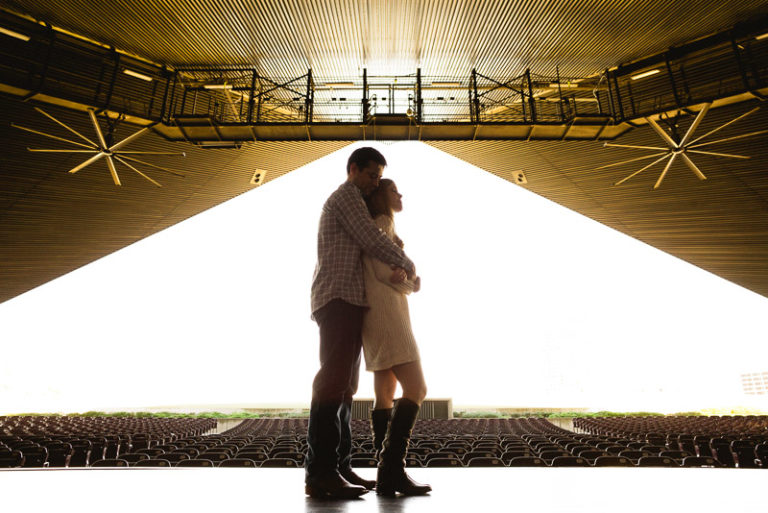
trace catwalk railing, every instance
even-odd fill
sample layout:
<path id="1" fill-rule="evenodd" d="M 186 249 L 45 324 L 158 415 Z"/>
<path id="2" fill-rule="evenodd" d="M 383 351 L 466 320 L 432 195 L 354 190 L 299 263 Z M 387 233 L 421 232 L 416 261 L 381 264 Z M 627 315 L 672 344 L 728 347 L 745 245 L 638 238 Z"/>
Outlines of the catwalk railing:
<path id="1" fill-rule="evenodd" d="M 223 66 L 172 68 L 157 65 L 38 23 L 0 11 L 0 26 L 19 37 L 4 35 L 0 51 L 0 92 L 77 109 L 106 111 L 142 124 L 158 123 L 156 130 L 169 139 L 195 142 L 224 143 L 263 139 L 539 139 L 613 139 L 631 127 L 632 121 L 643 117 L 725 99 L 762 97 L 768 84 L 768 17 L 764 17 L 734 26 L 729 30 L 587 78 L 540 75 L 527 68 L 514 77 L 492 77 L 474 69 L 459 77 L 433 76 L 416 69 L 412 74 L 397 76 L 369 76 L 366 69 L 356 77 L 320 77 L 310 69 L 303 75 L 291 77 L 268 77 L 249 66 Z"/>

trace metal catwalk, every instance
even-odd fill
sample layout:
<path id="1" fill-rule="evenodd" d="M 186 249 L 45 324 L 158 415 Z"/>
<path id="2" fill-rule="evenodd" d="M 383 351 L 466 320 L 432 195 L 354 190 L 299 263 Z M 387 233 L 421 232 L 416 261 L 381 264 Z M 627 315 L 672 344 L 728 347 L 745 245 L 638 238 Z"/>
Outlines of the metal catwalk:
<path id="1" fill-rule="evenodd" d="M 187 468 L 155 469 L 146 468 L 112 469 L 28 469 L 0 471 L 3 511 L 46 512 L 198 512 L 232 511 L 251 512 L 345 512 L 496 511 L 620 513 L 651 512 L 765 511 L 765 471 L 745 469 L 675 468 L 418 468 L 407 470 L 418 481 L 431 483 L 434 490 L 429 496 L 417 497 L 379 498 L 372 492 L 355 501 L 325 501 L 308 498 L 303 493 L 303 469 L 209 469 Z M 373 470 L 361 470 L 363 476 L 373 476 Z"/>

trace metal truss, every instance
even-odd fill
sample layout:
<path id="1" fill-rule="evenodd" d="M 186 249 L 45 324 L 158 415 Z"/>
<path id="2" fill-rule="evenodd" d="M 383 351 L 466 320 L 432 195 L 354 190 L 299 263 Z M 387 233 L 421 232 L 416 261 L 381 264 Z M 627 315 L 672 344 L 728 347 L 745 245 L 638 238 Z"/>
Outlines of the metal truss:
<path id="1" fill-rule="evenodd" d="M 490 76 L 474 69 L 459 77 L 433 76 L 418 69 L 405 76 L 369 76 L 366 70 L 356 77 L 318 77 L 310 70 L 298 77 L 267 77 L 248 65 L 168 69 L 19 18 L 0 11 L 0 22 L 30 37 L 25 41 L 9 38 L 0 49 L 0 92 L 98 114 L 105 113 L 143 126 L 154 125 L 153 130 L 171 140 L 185 140 L 196 144 L 221 145 L 256 140 L 454 139 L 613 139 L 632 128 L 634 121 L 703 104 L 716 105 L 728 98 L 763 98 L 768 89 L 768 38 L 758 37 L 768 33 L 768 17 L 762 17 L 680 47 L 588 77 L 566 77 L 537 74 L 528 68 L 513 77 Z M 73 62 L 83 63 L 76 69 L 70 69 Z"/>

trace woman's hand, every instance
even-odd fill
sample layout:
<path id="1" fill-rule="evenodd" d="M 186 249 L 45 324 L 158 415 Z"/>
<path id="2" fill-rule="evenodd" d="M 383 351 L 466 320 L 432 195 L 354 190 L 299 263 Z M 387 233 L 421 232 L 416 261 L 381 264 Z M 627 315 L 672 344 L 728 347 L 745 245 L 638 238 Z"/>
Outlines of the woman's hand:
<path id="1" fill-rule="evenodd" d="M 414 293 L 419 291 L 421 286 L 421 280 L 420 276 L 417 276 L 414 281 L 413 291 Z"/>
<path id="2" fill-rule="evenodd" d="M 407 274 L 405 270 L 399 267 L 395 267 L 390 277 L 390 282 L 394 284 L 398 284 L 403 282 L 407 279 Z"/>

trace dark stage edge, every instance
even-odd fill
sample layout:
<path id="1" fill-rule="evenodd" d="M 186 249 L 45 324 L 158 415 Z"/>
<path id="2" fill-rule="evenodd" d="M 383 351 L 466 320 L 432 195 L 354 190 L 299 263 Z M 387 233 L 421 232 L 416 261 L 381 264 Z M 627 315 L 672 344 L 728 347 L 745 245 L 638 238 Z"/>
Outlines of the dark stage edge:
<path id="1" fill-rule="evenodd" d="M 247 512 L 471 512 L 501 511 L 535 513 L 627 513 L 767 511 L 768 472 L 761 469 L 660 468 L 421 468 L 408 469 L 414 479 L 431 484 L 434 490 L 428 497 L 379 498 L 373 491 L 354 501 L 327 501 L 308 498 L 303 493 L 303 469 L 170 468 L 95 469 L 25 469 L 0 471 L 0 501 L 2 511 L 13 512 L 157 512 L 174 513 L 201 512 L 214 513 Z M 360 469 L 360 475 L 373 478 L 374 469 Z"/>

